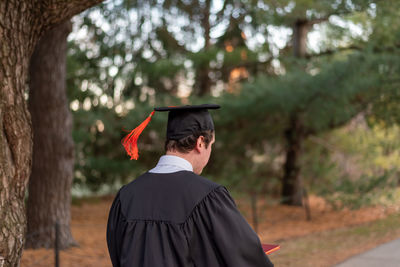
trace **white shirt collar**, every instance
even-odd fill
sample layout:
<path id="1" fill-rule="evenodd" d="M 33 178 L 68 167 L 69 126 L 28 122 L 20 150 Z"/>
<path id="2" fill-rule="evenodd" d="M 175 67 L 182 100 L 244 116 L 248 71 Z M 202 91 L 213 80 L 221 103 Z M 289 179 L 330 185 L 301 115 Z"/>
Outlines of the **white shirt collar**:
<path id="1" fill-rule="evenodd" d="M 184 171 L 184 170 L 193 172 L 193 168 L 190 162 L 180 157 L 171 155 L 163 155 L 159 160 L 155 168 L 152 169 L 148 172 L 155 173 L 170 173 L 180 171 Z"/>

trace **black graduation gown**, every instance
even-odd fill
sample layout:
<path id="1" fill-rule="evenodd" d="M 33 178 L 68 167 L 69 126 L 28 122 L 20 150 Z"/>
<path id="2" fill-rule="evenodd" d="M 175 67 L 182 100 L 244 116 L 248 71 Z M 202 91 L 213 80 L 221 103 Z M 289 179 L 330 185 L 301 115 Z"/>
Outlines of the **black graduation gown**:
<path id="1" fill-rule="evenodd" d="M 145 173 L 132 182 L 122 187 L 115 198 L 110 211 L 107 228 L 107 240 L 110 256 L 114 267 L 217 267 L 221 266 L 234 267 L 240 267 L 255 266 L 260 267 L 273 266 L 263 251 L 258 237 L 239 212 L 232 198 L 224 187 L 189 171 L 180 171 L 173 173 Z"/>

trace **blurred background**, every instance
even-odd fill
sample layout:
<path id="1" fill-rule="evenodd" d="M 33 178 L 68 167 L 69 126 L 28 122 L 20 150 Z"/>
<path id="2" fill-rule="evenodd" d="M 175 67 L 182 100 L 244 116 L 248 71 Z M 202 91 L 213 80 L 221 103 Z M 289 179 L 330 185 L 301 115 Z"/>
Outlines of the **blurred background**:
<path id="1" fill-rule="evenodd" d="M 204 176 L 226 186 L 234 197 L 241 211 L 264 242 L 281 244 L 282 249 L 270 256 L 276 266 L 330 266 L 354 254 L 400 235 L 399 217 L 400 197 L 400 89 L 400 2 L 395 0 L 242 0 L 161 0 L 155 1 L 109 0 L 80 14 L 53 29 L 43 37 L 31 59 L 29 105 L 32 115 L 34 138 L 33 170 L 29 185 L 27 246 L 22 259 L 21 266 L 54 266 L 54 257 L 50 248 L 54 246 L 56 221 L 60 227 L 61 266 L 110 266 L 105 241 L 105 227 L 109 208 L 118 189 L 155 165 L 164 151 L 167 114 L 157 112 L 139 139 L 139 161 L 130 161 L 120 142 L 125 135 L 143 121 L 156 106 L 214 103 L 222 105 L 220 110 L 211 111 L 216 127 L 216 140 L 210 162 L 203 172 Z M 48 78 L 49 70 L 59 73 L 56 79 Z"/>

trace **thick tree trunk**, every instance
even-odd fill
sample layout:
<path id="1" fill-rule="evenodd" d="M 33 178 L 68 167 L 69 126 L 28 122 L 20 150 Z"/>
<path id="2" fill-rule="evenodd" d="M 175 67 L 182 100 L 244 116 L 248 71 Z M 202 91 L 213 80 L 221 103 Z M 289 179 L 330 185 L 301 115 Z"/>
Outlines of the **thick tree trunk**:
<path id="1" fill-rule="evenodd" d="M 101 1 L 97 0 L 43 0 L 39 1 L 23 0 L 0 0 L 0 7 L 0 146 L 0 256 L 3 267 L 11 267 L 18 266 L 24 243 L 25 223 L 26 223 L 24 201 L 26 187 L 30 173 L 32 150 L 32 137 L 30 117 L 25 99 L 26 92 L 29 60 L 37 41 L 45 29 L 70 17 Z"/>
<path id="2" fill-rule="evenodd" d="M 17 266 L 23 247 L 26 220 L 24 203 L 25 189 L 30 174 L 32 143 L 32 138 L 30 117 L 24 96 L 26 86 L 26 75 L 28 70 L 29 50 L 32 45 L 29 39 L 29 24 L 36 21 L 28 11 L 29 6 L 19 1 L 0 1 L 0 127 L 0 257 L 4 257 L 4 267 Z"/>
<path id="3" fill-rule="evenodd" d="M 282 204 L 294 205 L 298 206 L 302 206 L 302 186 L 300 178 L 300 167 L 298 161 L 301 151 L 301 146 L 304 138 L 302 132 L 301 126 L 299 121 L 294 115 L 291 119 L 291 123 L 288 129 L 286 130 L 285 135 L 287 141 L 286 160 L 284 166 L 284 174 L 282 184 Z"/>
<path id="4" fill-rule="evenodd" d="M 60 234 L 59 239 L 61 248 L 66 248 L 75 244 L 70 231 L 70 207 L 71 197 L 70 192 L 73 176 L 73 161 L 72 116 L 69 109 L 66 93 L 66 67 L 67 37 L 72 28 L 71 21 L 66 21 L 49 30 L 39 41 L 31 58 L 29 70 L 30 74 L 29 109 L 32 118 L 33 134 L 33 147 L 32 170 L 29 182 L 29 194 L 27 210 L 28 228 L 26 246 L 30 248 L 53 247 L 55 238 L 55 224 L 58 220 L 60 224 Z"/>

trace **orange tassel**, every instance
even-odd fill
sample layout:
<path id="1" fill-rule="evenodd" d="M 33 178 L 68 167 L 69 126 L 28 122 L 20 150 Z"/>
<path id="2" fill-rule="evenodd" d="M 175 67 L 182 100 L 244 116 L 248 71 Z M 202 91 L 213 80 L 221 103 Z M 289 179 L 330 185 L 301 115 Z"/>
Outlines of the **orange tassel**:
<path id="1" fill-rule="evenodd" d="M 145 121 L 144 121 L 137 127 L 121 140 L 121 142 L 125 149 L 128 155 L 131 156 L 130 160 L 134 159 L 137 160 L 139 156 L 138 154 L 138 150 L 137 143 L 139 136 L 146 127 L 151 120 L 152 116 L 154 115 L 155 111 L 151 111 L 153 112 L 147 117 Z"/>

